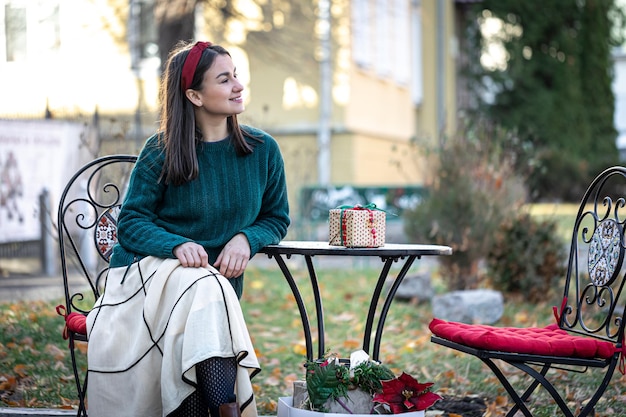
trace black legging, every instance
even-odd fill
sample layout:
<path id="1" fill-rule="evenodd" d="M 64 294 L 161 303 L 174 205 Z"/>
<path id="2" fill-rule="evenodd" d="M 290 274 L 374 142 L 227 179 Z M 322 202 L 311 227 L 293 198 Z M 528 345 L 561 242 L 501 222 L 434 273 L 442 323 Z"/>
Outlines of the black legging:
<path id="1" fill-rule="evenodd" d="M 236 379 L 237 367 L 236 357 L 226 358 L 215 357 L 196 364 L 196 373 L 198 386 L 195 391 L 186 398 L 176 410 L 168 415 L 168 417 L 207 417 L 207 409 L 209 410 L 211 417 L 219 417 L 219 406 L 223 404 L 235 401 L 234 388 Z"/>

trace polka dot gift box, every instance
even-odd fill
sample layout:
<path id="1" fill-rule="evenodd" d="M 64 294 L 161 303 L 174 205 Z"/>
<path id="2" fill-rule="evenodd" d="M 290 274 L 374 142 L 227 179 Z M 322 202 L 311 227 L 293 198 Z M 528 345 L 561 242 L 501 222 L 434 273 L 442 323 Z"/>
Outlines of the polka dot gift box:
<path id="1" fill-rule="evenodd" d="M 386 212 L 380 209 L 373 204 L 369 204 L 365 206 L 356 205 L 354 206 L 341 206 L 335 209 L 329 210 L 329 243 L 334 246 L 357 247 L 380 247 L 385 245 Z"/>

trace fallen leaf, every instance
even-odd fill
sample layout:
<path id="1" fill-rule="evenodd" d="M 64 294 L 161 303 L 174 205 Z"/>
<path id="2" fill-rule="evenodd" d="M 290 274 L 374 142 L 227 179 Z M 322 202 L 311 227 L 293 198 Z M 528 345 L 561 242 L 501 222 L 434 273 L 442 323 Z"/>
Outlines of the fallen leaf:
<path id="1" fill-rule="evenodd" d="M 354 350 L 361 347 L 360 346 L 361 341 L 353 339 L 348 339 L 343 342 L 343 347 L 349 350 Z"/>
<path id="2" fill-rule="evenodd" d="M 85 342 L 76 342 L 75 346 L 76 350 L 80 352 L 81 354 L 85 354 L 86 356 L 88 349 L 88 344 Z"/>
<path id="3" fill-rule="evenodd" d="M 250 285 L 252 289 L 261 289 L 265 286 L 264 285 L 263 281 L 259 280 L 253 280 L 247 285 Z"/>
<path id="4" fill-rule="evenodd" d="M 24 337 L 20 342 L 21 345 L 23 346 L 34 347 L 34 342 L 32 337 Z"/>
<path id="5" fill-rule="evenodd" d="M 277 402 L 273 400 L 269 400 L 265 402 L 264 405 L 265 410 L 272 413 L 276 413 L 277 411 Z"/>
<path id="6" fill-rule="evenodd" d="M 253 383 L 252 386 L 253 391 L 255 396 L 257 396 L 261 394 L 262 392 L 262 387 L 259 385 L 261 384 Z"/>
<path id="7" fill-rule="evenodd" d="M 298 344 L 294 344 L 292 349 L 294 353 L 295 353 L 299 355 L 303 355 L 303 356 L 307 354 L 306 347 L 304 343 L 296 343 Z"/>
<path id="8" fill-rule="evenodd" d="M 290 373 L 284 377 L 284 381 L 286 385 L 290 386 L 294 385 L 292 384 L 299 379 L 298 375 L 297 375 L 294 373 Z"/>
<path id="9" fill-rule="evenodd" d="M 495 404 L 500 407 L 503 407 L 507 405 L 508 403 L 508 398 L 505 396 L 497 396 L 495 400 Z"/>
<path id="10" fill-rule="evenodd" d="M 69 408 L 71 409 L 73 405 L 74 404 L 78 401 L 77 400 L 71 399 L 66 398 L 62 396 L 60 396 L 61 404 L 61 408 L 67 409 Z"/>
<path id="11" fill-rule="evenodd" d="M 13 370 L 19 377 L 23 378 L 27 376 L 28 374 L 26 371 L 26 365 L 22 364 L 19 364 L 14 366 Z"/>
<path id="12" fill-rule="evenodd" d="M 53 344 L 47 344 L 44 350 L 47 354 L 51 355 L 54 359 L 59 361 L 64 359 L 66 356 L 66 351 L 65 351 L 61 349 L 57 346 Z"/>
<path id="13" fill-rule="evenodd" d="M 14 391 L 16 388 L 17 384 L 17 380 L 16 378 L 12 376 L 7 376 L 9 377 L 4 377 L 0 378 L 0 390 L 7 391 Z"/>
<path id="14" fill-rule="evenodd" d="M 264 383 L 268 385 L 269 386 L 279 386 L 281 382 L 280 379 L 275 376 L 270 376 L 265 379 Z"/>

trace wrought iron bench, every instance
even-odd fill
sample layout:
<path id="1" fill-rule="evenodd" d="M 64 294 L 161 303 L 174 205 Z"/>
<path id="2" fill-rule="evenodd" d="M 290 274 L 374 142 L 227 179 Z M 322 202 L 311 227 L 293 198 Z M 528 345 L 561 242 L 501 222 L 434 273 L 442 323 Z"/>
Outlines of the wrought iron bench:
<path id="1" fill-rule="evenodd" d="M 430 324 L 432 342 L 475 356 L 485 363 L 496 376 L 514 403 L 506 416 L 511 417 L 519 411 L 526 417 L 533 416 L 526 403 L 535 389 L 541 385 L 552 397 L 565 417 L 594 415 L 594 408 L 605 392 L 617 367 L 624 373 L 624 315 L 626 307 L 626 295 L 624 291 L 625 272 L 623 265 L 625 247 L 624 230 L 626 223 L 626 167 L 611 167 L 595 178 L 582 198 L 574 224 L 567 272 L 563 282 L 564 287 L 561 307 L 554 307 L 556 323 L 543 328 L 511 328 L 451 322 L 434 318 Z M 549 372 L 552 368 L 572 372 L 599 372 L 601 381 L 589 399 L 578 409 L 570 409 L 566 400 L 566 387 L 558 387 L 559 377 Z M 508 364 L 526 373 L 525 386 L 507 379 L 504 367 Z"/>
<path id="2" fill-rule="evenodd" d="M 87 381 L 87 370 L 80 367 L 77 359 L 80 354 L 77 343 L 87 342 L 85 318 L 94 302 L 99 296 L 103 286 L 113 245 L 116 241 L 117 217 L 131 171 L 136 160 L 136 155 L 112 155 L 98 158 L 90 162 L 77 171 L 67 184 L 59 200 L 57 225 L 61 265 L 65 295 L 65 304 L 57 306 L 57 312 L 65 317 L 66 324 L 63 336 L 69 341 L 69 348 L 79 402 L 77 416 L 87 417 L 86 397 Z"/>

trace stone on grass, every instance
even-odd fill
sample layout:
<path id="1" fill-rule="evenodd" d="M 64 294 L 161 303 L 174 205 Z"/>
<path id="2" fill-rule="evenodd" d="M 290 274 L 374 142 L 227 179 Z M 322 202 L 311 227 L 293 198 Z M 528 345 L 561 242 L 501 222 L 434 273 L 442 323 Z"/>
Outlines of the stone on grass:
<path id="1" fill-rule="evenodd" d="M 406 276 L 398 288 L 395 295 L 395 299 L 404 300 L 426 301 L 430 302 L 434 294 L 431 283 L 431 278 L 429 274 L 421 274 L 417 275 Z"/>
<path id="2" fill-rule="evenodd" d="M 444 320 L 460 322 L 472 324 L 486 324 L 490 325 L 495 323 L 502 317 L 504 309 L 502 294 L 498 291 L 483 289 L 469 290 L 455 291 L 433 297 L 432 304 L 433 316 Z"/>

